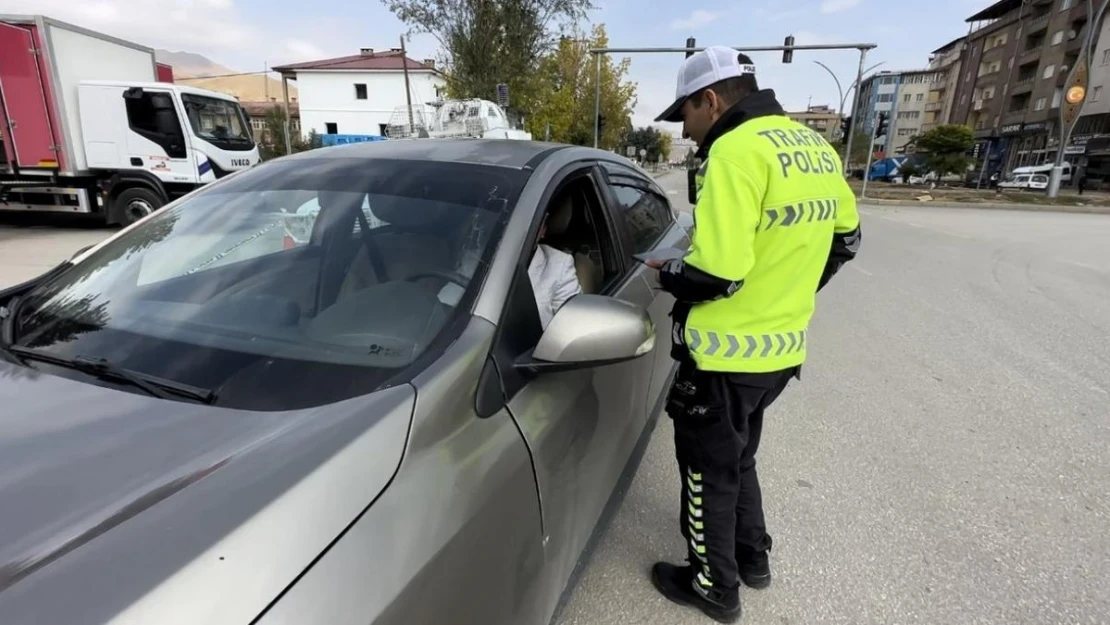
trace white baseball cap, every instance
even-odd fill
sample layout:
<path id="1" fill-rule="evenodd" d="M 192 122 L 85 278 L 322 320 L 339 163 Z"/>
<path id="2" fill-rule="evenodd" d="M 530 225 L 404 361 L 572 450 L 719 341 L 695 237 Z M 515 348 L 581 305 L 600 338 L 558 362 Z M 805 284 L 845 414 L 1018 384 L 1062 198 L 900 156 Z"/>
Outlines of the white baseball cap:
<path id="1" fill-rule="evenodd" d="M 748 74 L 754 75 L 756 71 L 754 64 L 740 61 L 741 52 L 726 46 L 711 46 L 685 59 L 678 73 L 676 99 L 655 121 L 682 122 L 681 108 L 687 98 L 697 92 L 718 82 Z"/>

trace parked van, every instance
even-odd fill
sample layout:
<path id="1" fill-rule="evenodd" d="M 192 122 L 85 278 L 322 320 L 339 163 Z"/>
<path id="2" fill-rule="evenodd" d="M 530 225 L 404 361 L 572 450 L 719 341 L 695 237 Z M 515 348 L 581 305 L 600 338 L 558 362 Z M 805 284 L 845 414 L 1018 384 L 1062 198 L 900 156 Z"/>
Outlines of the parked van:
<path id="1" fill-rule="evenodd" d="M 1036 166 L 1028 166 L 1016 168 L 1011 172 L 1011 177 L 1016 177 L 1022 175 L 1027 175 L 1042 174 L 1046 176 L 1050 176 L 1054 165 L 1050 163 Z M 1070 182 L 1072 175 L 1072 167 L 1070 163 L 1066 161 L 1062 164 L 1063 168 L 1061 182 Z"/>
<path id="2" fill-rule="evenodd" d="M 1026 190 L 1042 190 L 1047 189 L 1049 181 L 1049 175 L 1042 173 L 1038 173 L 1032 174 L 1026 173 L 1013 176 L 1002 182 L 997 185 L 999 189 Z"/>

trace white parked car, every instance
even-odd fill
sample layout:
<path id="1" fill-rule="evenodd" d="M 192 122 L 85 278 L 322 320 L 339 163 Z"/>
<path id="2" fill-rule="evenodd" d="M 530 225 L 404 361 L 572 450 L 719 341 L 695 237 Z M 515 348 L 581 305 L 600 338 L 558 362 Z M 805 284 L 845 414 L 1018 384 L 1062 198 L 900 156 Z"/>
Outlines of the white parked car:
<path id="1" fill-rule="evenodd" d="M 1042 174 L 1019 174 L 999 183 L 998 188 L 1003 189 L 1028 190 L 1042 190 L 1047 189 L 1049 181 L 1048 175 Z"/>

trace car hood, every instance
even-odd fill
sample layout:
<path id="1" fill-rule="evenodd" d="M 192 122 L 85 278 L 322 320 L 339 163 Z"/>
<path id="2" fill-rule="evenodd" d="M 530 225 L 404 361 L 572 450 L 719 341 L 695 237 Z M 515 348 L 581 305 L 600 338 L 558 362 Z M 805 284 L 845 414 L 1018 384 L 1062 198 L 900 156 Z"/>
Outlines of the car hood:
<path id="1" fill-rule="evenodd" d="M 78 382 L 0 363 L 0 612 L 4 625 L 160 623 L 249 624 L 386 488 L 400 464 L 410 426 L 415 395 L 409 384 L 319 408 L 285 412 L 252 412 L 163 400 Z"/>

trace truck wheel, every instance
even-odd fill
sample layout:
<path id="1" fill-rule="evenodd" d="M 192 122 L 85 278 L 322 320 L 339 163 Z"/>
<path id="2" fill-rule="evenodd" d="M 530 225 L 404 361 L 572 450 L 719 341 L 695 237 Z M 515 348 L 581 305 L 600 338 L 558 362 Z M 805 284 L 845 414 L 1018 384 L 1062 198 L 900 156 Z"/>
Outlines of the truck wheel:
<path id="1" fill-rule="evenodd" d="M 133 187 L 124 190 L 117 195 L 113 207 L 113 221 L 125 227 L 130 225 L 154 212 L 163 206 L 163 202 L 159 195 L 150 189 L 139 187 Z"/>

